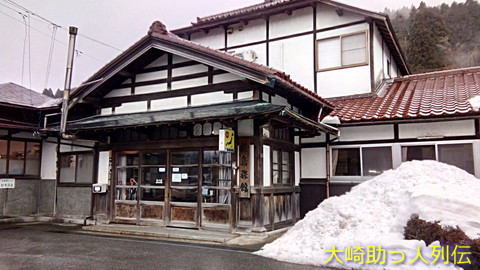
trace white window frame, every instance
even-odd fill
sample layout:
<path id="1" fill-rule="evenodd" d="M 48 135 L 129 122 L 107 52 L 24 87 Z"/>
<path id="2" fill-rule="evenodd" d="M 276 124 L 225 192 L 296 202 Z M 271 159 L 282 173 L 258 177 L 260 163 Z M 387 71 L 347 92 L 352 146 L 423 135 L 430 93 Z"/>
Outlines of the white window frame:
<path id="1" fill-rule="evenodd" d="M 433 145 L 435 148 L 435 157 L 438 162 L 438 146 L 441 145 L 464 144 L 472 144 L 475 177 L 480 178 L 480 140 L 454 140 L 450 141 L 426 141 L 412 142 L 375 144 L 358 144 L 344 145 L 332 146 L 329 155 L 330 160 L 329 169 L 331 177 L 330 182 L 353 183 L 357 184 L 369 179 L 376 177 L 374 176 L 333 176 L 333 150 L 336 149 L 361 148 L 382 147 L 391 147 L 392 151 L 392 165 L 394 170 L 402 164 L 401 148 L 404 146 L 422 146 Z M 363 175 L 363 163 L 362 150 L 360 149 L 360 169 L 361 175 Z"/>
<path id="2" fill-rule="evenodd" d="M 367 36 L 368 31 L 364 29 L 364 31 L 355 32 L 326 38 L 318 39 L 316 41 L 315 49 L 317 53 L 316 54 L 316 58 L 317 58 L 315 62 L 317 72 L 333 70 L 355 67 L 367 65 L 369 64 L 369 50 L 368 46 L 369 42 L 368 35 Z M 343 65 L 343 61 L 342 38 L 361 34 L 363 33 L 365 36 L 365 62 L 358 63 L 347 65 Z M 318 52 L 319 48 L 319 42 L 328 40 L 332 40 L 333 39 L 339 39 L 340 43 L 340 64 L 339 66 L 324 68 L 320 68 L 319 65 L 320 57 Z"/>
<path id="3" fill-rule="evenodd" d="M 370 148 L 389 147 L 391 148 L 392 156 L 392 168 L 395 168 L 394 155 L 394 149 L 392 144 L 367 144 L 369 145 L 361 144 L 363 145 L 357 144 L 350 145 L 332 146 L 329 154 L 330 162 L 329 167 L 331 178 L 330 182 L 340 182 L 359 183 L 364 181 L 376 177 L 374 176 L 363 176 L 363 155 L 362 148 Z M 338 149 L 350 149 L 353 148 L 359 148 L 360 150 L 359 155 L 360 153 L 359 163 L 360 161 L 360 176 L 337 176 L 333 175 L 333 150 Z"/>

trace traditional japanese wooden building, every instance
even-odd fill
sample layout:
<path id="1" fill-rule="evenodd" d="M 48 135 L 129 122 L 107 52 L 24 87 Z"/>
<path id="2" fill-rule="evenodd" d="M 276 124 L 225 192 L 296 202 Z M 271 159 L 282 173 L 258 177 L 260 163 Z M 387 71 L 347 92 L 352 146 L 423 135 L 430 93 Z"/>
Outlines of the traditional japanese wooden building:
<path id="1" fill-rule="evenodd" d="M 293 224 L 299 217 L 299 185 L 302 162 L 300 155 L 300 137 L 338 135 L 338 130 L 318 121 L 321 116 L 330 113 L 333 108 L 330 103 L 292 80 L 283 72 L 248 61 L 224 52 L 208 48 L 181 38 L 167 31 L 163 23 L 155 22 L 146 36 L 100 70 L 88 80 L 98 82 L 76 89 L 71 95 L 67 133 L 95 148 L 92 157 L 80 150 L 64 149 L 60 151 L 59 183 L 72 188 L 91 188 L 81 183 L 82 168 L 90 168 L 89 159 L 94 158 L 95 182 L 108 187 L 106 193 L 95 193 L 92 202 L 92 213 L 96 221 L 233 230 L 265 231 Z M 223 138 L 231 147 L 230 151 L 219 151 L 219 138 Z M 75 180 L 65 182 L 62 177 Z M 74 163 L 77 172 L 71 171 Z"/>

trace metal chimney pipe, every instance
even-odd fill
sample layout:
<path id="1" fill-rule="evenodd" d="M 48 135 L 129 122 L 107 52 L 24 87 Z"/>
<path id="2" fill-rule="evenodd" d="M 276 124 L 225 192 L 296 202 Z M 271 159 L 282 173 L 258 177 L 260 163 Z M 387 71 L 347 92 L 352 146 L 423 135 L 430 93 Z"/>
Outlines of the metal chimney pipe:
<path id="1" fill-rule="evenodd" d="M 65 137 L 69 136 L 65 136 L 67 120 L 68 112 L 68 104 L 70 95 L 71 85 L 72 73 L 74 56 L 76 36 L 79 28 L 73 26 L 69 26 L 69 32 L 70 36 L 69 43 L 67 60 L 66 73 L 63 98 L 61 114 L 60 132 L 60 136 Z"/>

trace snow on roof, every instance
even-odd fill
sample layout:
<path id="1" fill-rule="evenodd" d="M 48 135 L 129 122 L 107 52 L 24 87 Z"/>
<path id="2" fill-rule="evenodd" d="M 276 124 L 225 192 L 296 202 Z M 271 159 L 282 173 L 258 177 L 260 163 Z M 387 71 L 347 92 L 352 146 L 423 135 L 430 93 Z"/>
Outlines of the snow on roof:
<path id="1" fill-rule="evenodd" d="M 338 250 L 344 250 L 348 247 L 362 246 L 366 252 L 367 247 L 381 245 L 387 252 L 387 260 L 385 265 L 361 264 L 356 262 L 340 263 L 335 259 L 328 266 L 343 268 L 361 268 L 430 269 L 456 269 L 452 264 L 443 264 L 443 260 L 433 265 L 428 265 L 421 261 L 414 264 L 410 264 L 417 254 L 417 246 L 421 247 L 423 257 L 430 262 L 434 259 L 430 257 L 432 249 L 426 247 L 424 241 L 410 240 L 403 240 L 404 227 L 410 217 L 414 214 L 427 221 L 440 221 L 441 225 L 459 226 L 470 238 L 480 237 L 480 195 L 480 180 L 456 167 L 433 161 L 414 161 L 403 163 L 398 169 L 388 171 L 374 178 L 356 186 L 347 194 L 337 197 L 332 197 L 324 201 L 315 209 L 311 211 L 300 221 L 279 239 L 265 246 L 255 254 L 289 262 L 325 266 L 324 262 L 332 255 L 324 250 L 332 250 L 332 244 Z M 389 251 L 402 251 L 405 255 L 404 263 L 393 264 L 391 260 L 396 260 L 400 257 L 388 254 Z M 340 259 L 345 259 L 345 253 L 337 253 Z M 437 241 L 429 246 L 440 245 Z"/>

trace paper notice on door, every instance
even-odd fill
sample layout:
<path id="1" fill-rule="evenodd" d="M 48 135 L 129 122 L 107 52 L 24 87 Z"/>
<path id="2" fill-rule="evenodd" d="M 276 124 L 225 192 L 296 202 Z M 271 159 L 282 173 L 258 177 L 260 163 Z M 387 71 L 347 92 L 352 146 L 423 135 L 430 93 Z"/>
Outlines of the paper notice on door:
<path id="1" fill-rule="evenodd" d="M 188 179 L 188 174 L 186 173 L 182 173 L 181 178 L 184 179 Z"/>
<path id="2" fill-rule="evenodd" d="M 172 176 L 172 182 L 181 182 L 182 180 L 182 174 L 180 173 L 173 173 Z"/>

